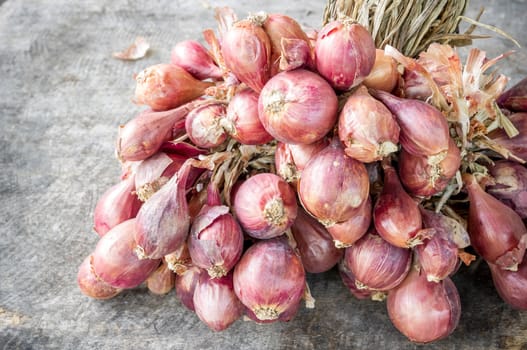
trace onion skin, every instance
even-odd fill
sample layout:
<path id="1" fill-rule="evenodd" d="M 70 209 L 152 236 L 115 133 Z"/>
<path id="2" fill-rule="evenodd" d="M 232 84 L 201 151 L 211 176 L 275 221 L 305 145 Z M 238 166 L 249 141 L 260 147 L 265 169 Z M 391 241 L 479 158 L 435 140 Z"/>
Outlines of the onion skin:
<path id="1" fill-rule="evenodd" d="M 313 156 L 327 147 L 329 143 L 327 139 L 324 138 L 311 144 L 301 144 L 295 145 L 278 142 L 275 153 L 275 163 L 276 173 L 289 183 L 293 184 L 296 188 L 297 181 L 300 177 L 302 171 Z"/>
<path id="2" fill-rule="evenodd" d="M 343 255 L 343 250 L 337 249 L 333 243 L 333 239 L 322 224 L 308 214 L 301 208 L 299 208 L 297 217 L 292 226 L 291 230 L 297 244 L 297 248 L 306 272 L 313 273 L 319 273 L 327 271 L 336 265 Z"/>
<path id="3" fill-rule="evenodd" d="M 434 228 L 447 238 L 456 244 L 458 248 L 462 249 L 468 247 L 470 244 L 470 237 L 465 227 L 459 222 L 454 219 L 439 213 L 420 207 L 421 214 L 424 227 Z"/>
<path id="4" fill-rule="evenodd" d="M 139 260 L 134 250 L 136 244 L 134 238 L 135 233 L 136 219 L 129 219 L 115 227 L 100 239 L 92 255 L 93 259 L 92 264 L 95 274 L 108 284 L 116 288 L 132 288 L 136 287 L 146 280 L 151 273 L 160 265 L 160 259 L 151 259 Z"/>
<path id="5" fill-rule="evenodd" d="M 174 288 L 175 280 L 175 275 L 168 267 L 167 262 L 162 262 L 162 264 L 147 278 L 146 283 L 148 290 L 154 294 L 159 295 L 163 295 L 168 293 Z"/>
<path id="6" fill-rule="evenodd" d="M 245 89 L 235 94 L 229 103 L 226 113 L 226 117 L 221 120 L 221 124 L 226 131 L 232 138 L 241 143 L 247 145 L 257 145 L 266 143 L 272 141 L 273 137 L 265 130 L 259 118 L 258 111 L 258 102 L 259 94 L 250 89 Z"/>
<path id="7" fill-rule="evenodd" d="M 227 66 L 239 80 L 255 91 L 259 93 L 270 77 L 271 65 L 271 43 L 264 29 L 249 20 L 242 20 L 234 23 L 232 26 L 224 35 L 221 42 L 221 51 Z"/>
<path id="8" fill-rule="evenodd" d="M 204 80 L 209 78 L 217 80 L 222 78 L 223 73 L 219 67 L 214 62 L 211 56 L 203 46 L 198 42 L 194 40 L 185 40 L 177 43 L 171 50 L 171 63 L 182 68 L 188 72 L 198 80 Z"/>
<path id="9" fill-rule="evenodd" d="M 502 202 L 510 207 L 523 219 L 527 219 L 527 169 L 522 165 L 515 162 L 504 160 L 500 160 L 489 168 L 490 172 L 494 179 L 495 185 L 490 186 L 487 188 L 487 192 L 497 198 Z"/>
<path id="10" fill-rule="evenodd" d="M 438 283 L 429 282 L 423 274 L 413 267 L 404 281 L 397 287 L 388 293 L 387 302 L 387 308 L 390 319 L 396 328 L 410 340 L 417 343 L 429 343 L 446 337 L 452 333 L 459 323 L 461 308 L 460 298 L 456 287 L 449 277 Z"/>
<path id="11" fill-rule="evenodd" d="M 337 119 L 338 100 L 336 94 L 328 83 L 317 74 L 303 69 L 299 69 L 291 71 L 279 73 L 269 80 L 260 93 L 258 104 L 259 118 L 267 132 L 279 141 L 292 144 L 310 144 L 322 139 L 333 127 Z"/>
<path id="12" fill-rule="evenodd" d="M 388 108 L 382 103 L 371 96 L 365 86 L 360 86 L 347 100 L 339 116 L 338 125 L 338 131 L 341 142 L 346 146 L 345 151 L 347 155 L 360 161 L 365 163 L 369 163 L 380 160 L 398 150 L 399 135 L 400 129 L 394 117 Z"/>
<path id="13" fill-rule="evenodd" d="M 98 201 L 94 210 L 94 229 L 100 237 L 104 236 L 107 232 L 117 225 L 136 216 L 142 204 L 138 198 L 133 192 L 135 188 L 134 176 L 132 175 L 109 188 L 101 197 Z"/>
<path id="14" fill-rule="evenodd" d="M 409 271 L 412 258 L 411 250 L 404 248 L 397 247 L 387 242 L 374 231 L 371 231 L 345 250 L 345 258 L 346 263 L 355 278 L 356 285 L 360 288 L 365 287 L 369 290 L 374 290 L 387 291 L 399 285 L 404 279 Z"/>
<path id="15" fill-rule="evenodd" d="M 93 257 L 90 255 L 85 258 L 79 267 L 77 277 L 77 281 L 79 288 L 83 294 L 92 298 L 97 299 L 104 300 L 112 298 L 119 294 L 123 289 L 113 287 L 105 282 L 96 275 L 92 265 Z"/>
<path id="16" fill-rule="evenodd" d="M 435 233 L 429 238 L 424 240 L 423 243 L 414 247 L 414 251 L 420 264 L 422 271 L 426 276 L 427 280 L 431 282 L 438 282 L 453 274 L 459 266 L 458 251 L 458 246 L 448 238 L 448 234 L 445 232 L 436 228 Z"/>
<path id="17" fill-rule="evenodd" d="M 478 254 L 483 257 L 486 261 L 508 270 L 515 271 L 523 259 L 527 245 L 527 230 L 520 216 L 507 206 L 491 195 L 485 192 L 480 186 L 473 175 L 465 174 L 463 178 L 469 197 L 468 231 L 470 236 L 471 244 Z"/>
<path id="18" fill-rule="evenodd" d="M 247 249 L 234 270 L 233 280 L 235 293 L 244 305 L 253 312 L 258 319 L 264 321 L 283 321 L 292 318 L 288 311 L 298 306 L 304 293 L 305 287 L 305 272 L 300 259 L 289 245 L 285 238 L 282 237 L 259 241 Z"/>
<path id="19" fill-rule="evenodd" d="M 159 64 L 148 67 L 136 76 L 135 103 L 142 105 L 147 105 L 155 111 L 166 111 L 178 107 L 203 95 L 205 91 L 213 83 L 196 80 L 192 75 L 182 68 L 175 65 L 167 64 Z"/>
<path id="20" fill-rule="evenodd" d="M 494 285 L 501 298 L 508 304 L 514 308 L 520 310 L 527 311 L 527 259 L 523 259 L 525 260 L 518 266 L 518 270 L 514 272 L 505 270 L 493 264 L 488 263 L 491 273 Z"/>
<path id="21" fill-rule="evenodd" d="M 315 47 L 316 67 L 319 73 L 337 90 L 347 90 L 360 84 L 371 71 L 375 63 L 376 51 L 374 42 L 368 30 L 359 24 L 346 21 L 334 21 L 325 25 L 318 33 Z"/>
<path id="22" fill-rule="evenodd" d="M 383 49 L 376 49 L 375 63 L 372 69 L 366 78 L 362 82 L 365 86 L 371 89 L 380 90 L 388 92 L 392 92 L 397 84 L 400 77 L 400 75 L 397 69 L 397 62 L 391 57 L 385 54 Z"/>
<path id="23" fill-rule="evenodd" d="M 505 108 L 512 111 L 521 112 L 527 112 L 527 77 L 526 77 L 510 88 L 501 95 L 496 101 L 500 107 Z"/>
<path id="24" fill-rule="evenodd" d="M 350 246 L 362 237 L 368 230 L 372 221 L 372 201 L 369 195 L 365 202 L 356 208 L 351 218 L 343 222 L 337 223 L 326 228 L 328 232 L 334 240 L 334 245 L 338 248 L 345 248 Z"/>
<path id="25" fill-rule="evenodd" d="M 206 274 L 201 274 L 199 281 L 195 288 L 193 299 L 194 308 L 197 315 L 208 327 L 217 332 L 227 329 L 233 323 L 243 315 L 245 309 L 243 305 L 236 296 L 233 290 L 233 281 L 232 274 L 219 278 L 211 278 Z"/>
<path id="26" fill-rule="evenodd" d="M 195 309 L 193 300 L 194 296 L 194 292 L 201 275 L 207 275 L 206 271 L 201 269 L 196 266 L 190 266 L 187 270 L 180 274 L 176 276 L 175 285 L 175 289 L 176 295 L 183 305 L 193 312 Z"/>
<path id="27" fill-rule="evenodd" d="M 355 210 L 368 198 L 369 188 L 369 178 L 364 164 L 345 155 L 344 151 L 338 138 L 334 138 L 329 146 L 315 155 L 308 163 L 304 169 L 298 187 L 298 194 L 303 207 L 312 215 L 316 217 L 324 226 L 328 227 L 340 222 L 348 220 L 355 214 Z"/>
<path id="28" fill-rule="evenodd" d="M 523 113 L 515 113 L 510 116 L 509 119 L 519 132 L 517 136 L 510 138 L 503 129 L 497 129 L 489 133 L 488 136 L 490 138 L 495 142 L 504 147 L 517 157 L 521 158 L 522 160 L 527 161 L 527 112 Z"/>
<path id="29" fill-rule="evenodd" d="M 245 232 L 252 237 L 259 239 L 269 239 L 283 234 L 285 230 L 291 227 L 297 215 L 298 206 L 296 200 L 296 194 L 290 185 L 277 175 L 270 173 L 261 173 L 250 177 L 242 183 L 236 191 L 234 197 L 233 205 L 236 217 Z"/>
<path id="30" fill-rule="evenodd" d="M 185 129 L 191 141 L 199 147 L 206 148 L 213 148 L 219 146 L 227 139 L 227 135 L 221 124 L 221 120 L 225 118 L 227 107 L 223 102 L 211 102 L 193 109 L 188 115 L 185 121 Z"/>

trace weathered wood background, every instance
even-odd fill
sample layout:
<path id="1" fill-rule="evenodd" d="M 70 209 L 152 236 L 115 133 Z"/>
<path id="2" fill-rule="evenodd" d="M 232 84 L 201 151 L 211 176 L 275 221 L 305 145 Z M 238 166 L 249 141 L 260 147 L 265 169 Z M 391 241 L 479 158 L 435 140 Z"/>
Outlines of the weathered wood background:
<path id="1" fill-rule="evenodd" d="M 201 29 L 213 27 L 213 6 L 232 5 L 241 16 L 261 10 L 287 13 L 307 27 L 319 27 L 325 1 L 264 1 L 86 0 L 0 0 L 0 349 L 363 349 L 413 349 L 422 347 L 407 341 L 390 323 L 383 303 L 354 300 L 334 272 L 308 278 L 317 304 L 314 310 L 302 309 L 294 320 L 284 324 L 260 325 L 240 320 L 223 333 L 213 333 L 179 303 L 173 292 L 163 297 L 152 295 L 143 287 L 128 291 L 109 301 L 94 301 L 82 295 L 76 285 L 77 266 L 95 246 L 98 237 L 91 230 L 93 209 L 99 196 L 118 179 L 119 167 L 112 153 L 118 125 L 132 118 L 140 109 L 131 103 L 134 82 L 133 75 L 148 65 L 168 61 L 171 46 L 183 39 L 201 39 Z M 501 301 L 492 287 L 488 268 L 483 264 L 476 268 L 463 268 L 454 279 L 460 291 L 463 310 L 459 326 L 449 338 L 426 346 L 431 349 L 527 349 L 527 314 L 513 310 Z M 527 74 L 526 0 L 473 0 L 468 14 L 473 17 L 482 5 L 487 7 L 481 21 L 500 27 L 518 39 L 524 48 L 518 49 L 509 41 L 501 38 L 478 41 L 475 45 L 486 49 L 490 57 L 514 48 L 518 52 L 498 65 L 515 83 Z M 125 48 L 139 34 L 151 41 L 152 50 L 146 59 L 131 63 L 112 59 L 111 53 Z"/>

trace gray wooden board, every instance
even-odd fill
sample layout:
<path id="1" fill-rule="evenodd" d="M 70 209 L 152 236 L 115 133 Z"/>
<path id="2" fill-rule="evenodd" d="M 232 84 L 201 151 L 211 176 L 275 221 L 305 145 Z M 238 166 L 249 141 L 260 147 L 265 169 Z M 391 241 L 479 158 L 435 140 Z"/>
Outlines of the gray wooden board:
<path id="1" fill-rule="evenodd" d="M 321 21 L 324 2 L 312 0 L 299 2 L 269 1 L 200 1 L 8 0 L 0 4 L 0 349 L 344 349 L 379 348 L 413 349 L 422 347 L 407 341 L 389 322 L 384 304 L 353 299 L 334 270 L 322 275 L 309 275 L 309 282 L 317 302 L 314 310 L 302 309 L 294 320 L 288 323 L 261 325 L 240 320 L 225 332 L 213 333 L 179 303 L 173 292 L 163 297 L 151 295 L 143 286 L 126 292 L 109 301 L 91 300 L 80 293 L 76 284 L 77 268 L 83 258 L 93 250 L 98 239 L 91 229 L 93 209 L 99 196 L 118 179 L 119 166 L 112 152 L 118 125 L 130 119 L 141 109 L 132 103 L 133 75 L 148 65 L 168 61 L 171 46 L 183 39 L 201 39 L 201 29 L 215 26 L 212 7 L 223 5 L 233 6 L 241 16 L 260 10 L 287 13 L 306 26 L 317 27 Z M 512 309 L 501 301 L 492 287 L 488 267 L 481 265 L 472 271 L 464 267 L 454 278 L 460 292 L 463 310 L 459 326 L 449 338 L 426 346 L 431 349 L 527 349 L 527 314 Z M 527 1 L 491 1 L 473 0 L 468 13 L 472 17 L 483 4 L 487 8 L 482 21 L 500 27 L 516 37 L 523 46 L 527 46 L 525 18 Z M 477 46 L 486 49 L 491 57 L 514 48 L 518 52 L 498 65 L 515 82 L 527 75 L 527 51 L 515 48 L 508 40 L 498 38 L 477 42 Z M 137 35 L 144 35 L 153 47 L 147 58 L 135 62 L 124 62 L 111 58 L 111 53 L 127 47 Z"/>

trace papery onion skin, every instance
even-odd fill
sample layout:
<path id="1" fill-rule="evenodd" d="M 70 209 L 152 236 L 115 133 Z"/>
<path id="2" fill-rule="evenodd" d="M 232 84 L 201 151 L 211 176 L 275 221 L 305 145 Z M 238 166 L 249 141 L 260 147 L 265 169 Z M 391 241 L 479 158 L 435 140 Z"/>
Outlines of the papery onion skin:
<path id="1" fill-rule="evenodd" d="M 527 169 L 522 165 L 513 161 L 501 160 L 495 162 L 495 164 L 489 167 L 490 174 L 493 176 L 495 184 L 488 187 L 486 191 L 510 207 L 523 219 L 527 219 Z"/>
<path id="2" fill-rule="evenodd" d="M 190 310 L 193 311 L 195 310 L 193 301 L 194 293 L 197 284 L 202 274 L 207 275 L 206 271 L 203 270 L 196 266 L 191 266 L 184 272 L 176 276 L 175 285 L 175 289 L 176 295 L 183 305 Z"/>
<path id="3" fill-rule="evenodd" d="M 324 26 L 318 33 L 315 47 L 316 67 L 318 71 L 335 89 L 342 90 L 347 90 L 360 84 L 371 71 L 374 65 L 376 53 L 375 44 L 369 32 L 362 25 L 348 21 L 332 21 Z"/>
<path id="4" fill-rule="evenodd" d="M 275 163 L 276 173 L 289 183 L 293 184 L 296 188 L 297 181 L 300 177 L 302 171 L 313 156 L 327 147 L 329 143 L 327 139 L 324 138 L 311 144 L 301 144 L 295 145 L 278 142 L 275 151 Z"/>
<path id="5" fill-rule="evenodd" d="M 277 175 L 270 173 L 261 173 L 250 177 L 242 183 L 236 191 L 233 205 L 236 217 L 245 232 L 252 237 L 259 239 L 266 239 L 275 237 L 283 234 L 293 223 L 297 215 L 298 206 L 296 200 L 296 194 L 290 185 Z"/>
<path id="6" fill-rule="evenodd" d="M 404 279 L 409 271 L 412 258 L 411 250 L 394 246 L 386 241 L 374 231 L 370 231 L 351 246 L 345 249 L 345 257 L 346 263 L 355 278 L 357 286 L 363 286 L 370 290 L 376 290 L 387 291 L 399 285 Z"/>
<path id="7" fill-rule="evenodd" d="M 248 20 L 242 20 L 234 23 L 230 29 L 224 35 L 221 42 L 221 50 L 227 66 L 235 75 L 239 80 L 249 86 L 250 88 L 259 93 L 270 77 L 271 63 L 271 43 L 263 28 Z"/>
<path id="8" fill-rule="evenodd" d="M 497 129 L 489 133 L 488 136 L 490 138 L 495 142 L 504 147 L 514 155 L 522 159 L 522 160 L 527 161 L 527 112 L 520 113 L 515 113 L 508 117 L 512 123 L 519 132 L 517 136 L 511 138 L 507 134 L 504 129 Z"/>
<path id="9" fill-rule="evenodd" d="M 322 224 L 308 214 L 301 208 L 299 208 L 297 217 L 292 226 L 291 230 L 297 244 L 297 248 L 299 252 L 305 271 L 311 273 L 319 273 L 327 271 L 336 265 L 343 255 L 343 250 L 337 249 L 333 243 L 333 239 Z"/>
<path id="10" fill-rule="evenodd" d="M 92 265 L 96 275 L 100 277 L 103 281 L 116 288 L 132 288 L 136 287 L 146 280 L 151 273 L 159 266 L 160 259 L 148 259 L 140 260 L 135 253 L 134 249 L 136 245 L 134 237 L 135 233 L 136 219 L 129 219 L 115 227 L 100 239 L 92 255 L 93 259 Z"/>
<path id="11" fill-rule="evenodd" d="M 423 274 L 413 267 L 406 278 L 400 285 L 389 292 L 387 299 L 387 308 L 389 317 L 396 328 L 410 340 L 417 343 L 427 343 L 444 338 L 451 334 L 458 325 L 461 312 L 461 305 L 458 291 L 452 280 L 448 277 L 439 283 L 429 282 Z"/>
<path id="12" fill-rule="evenodd" d="M 279 141 L 292 144 L 309 144 L 321 139 L 332 129 L 337 119 L 337 113 L 338 103 L 336 94 L 328 83 L 318 75 L 304 69 L 299 69 L 280 73 L 271 78 L 261 91 L 258 102 L 259 118 L 267 132 Z"/>
<path id="13" fill-rule="evenodd" d="M 315 155 L 308 163 L 304 169 L 298 187 L 298 194 L 303 207 L 312 215 L 316 217 L 326 227 L 348 220 L 354 215 L 356 209 L 368 198 L 369 188 L 369 178 L 364 164 L 345 155 L 344 151 L 338 138 L 334 138 L 329 146 Z"/>
<path id="14" fill-rule="evenodd" d="M 494 285 L 499 295 L 504 301 L 515 309 L 527 311 L 527 259 L 525 259 L 518 267 L 518 271 L 508 271 L 488 262 Z"/>
<path id="15" fill-rule="evenodd" d="M 226 116 L 227 106 L 221 102 L 211 102 L 193 109 L 186 118 L 185 125 L 186 131 L 191 141 L 199 147 L 206 148 L 213 148 L 222 144 L 227 138 L 227 134 L 221 125 L 221 120 Z"/>
<path id="16" fill-rule="evenodd" d="M 211 278 L 206 274 L 201 274 L 199 281 L 196 286 L 193 298 L 194 309 L 199 318 L 210 328 L 215 331 L 221 331 L 226 329 L 233 323 L 242 316 L 245 310 L 243 305 L 236 296 L 233 289 L 233 282 L 232 273 L 220 278 Z"/>
<path id="17" fill-rule="evenodd" d="M 203 95 L 205 91 L 213 83 L 199 81 L 184 69 L 175 65 L 167 64 L 158 64 L 145 69 L 136 76 L 135 103 L 142 105 L 147 105 L 155 111 L 166 111 L 178 107 Z"/>
<path id="18" fill-rule="evenodd" d="M 355 209 L 350 219 L 343 222 L 340 222 L 327 227 L 326 228 L 328 232 L 334 240 L 334 243 L 337 248 L 345 248 L 350 246 L 362 237 L 368 230 L 372 221 L 372 204 L 371 197 L 369 196 L 359 207 Z"/>
<path id="19" fill-rule="evenodd" d="M 77 277 L 77 281 L 79 288 L 83 294 L 92 298 L 97 299 L 104 300 L 112 298 L 119 294 L 123 289 L 113 287 L 105 282 L 99 277 L 96 275 L 92 265 L 93 257 L 89 254 L 83 261 L 79 267 Z"/>
<path id="20" fill-rule="evenodd" d="M 177 43 L 171 50 L 171 63 L 184 69 L 197 79 L 204 80 L 209 78 L 217 80 L 222 78 L 223 73 L 219 67 L 214 62 L 211 56 L 203 46 L 198 42 L 194 40 L 185 40 Z"/>
<path id="21" fill-rule="evenodd" d="M 423 207 L 420 207 L 421 214 L 424 227 L 434 228 L 447 236 L 445 237 L 453 242 L 461 249 L 468 247 L 470 244 L 470 237 L 464 225 L 456 220 L 441 213 L 442 212 L 437 213 L 433 211 L 424 209 Z"/>
<path id="22" fill-rule="evenodd" d="M 158 295 L 163 295 L 168 293 L 174 288 L 175 280 L 175 274 L 168 267 L 167 262 L 162 262 L 162 264 L 147 278 L 146 283 L 148 290 L 152 293 Z"/>
<path id="23" fill-rule="evenodd" d="M 458 251 L 458 247 L 453 241 L 449 239 L 449 234 L 436 228 L 435 233 L 429 238 L 424 240 L 423 243 L 414 247 L 414 251 L 420 264 L 422 271 L 426 276 L 427 280 L 431 282 L 438 282 L 453 274 L 459 266 Z"/>
<path id="24" fill-rule="evenodd" d="M 366 78 L 362 82 L 365 86 L 369 88 L 388 92 L 392 92 L 396 86 L 399 79 L 400 75 L 397 69 L 397 62 L 391 57 L 385 54 L 383 49 L 376 49 L 375 63 L 372 69 Z"/>
<path id="25" fill-rule="evenodd" d="M 234 291 L 243 304 L 253 312 L 259 320 L 266 321 L 282 320 L 284 316 L 290 317 L 289 311 L 300 303 L 305 289 L 305 272 L 301 260 L 295 253 L 284 237 L 259 241 L 248 248 L 235 268 L 233 277 L 234 285 Z"/>
<path id="26" fill-rule="evenodd" d="M 515 271 L 523 259 L 527 245 L 527 230 L 520 216 L 507 206 L 491 195 L 485 192 L 480 186 L 473 175 L 465 174 L 463 178 L 469 197 L 468 231 L 470 236 L 471 244 L 478 254 L 483 257 L 486 261 L 497 265 L 504 269 Z"/>
<path id="27" fill-rule="evenodd" d="M 360 161 L 365 163 L 369 163 L 380 160 L 398 150 L 399 135 L 400 129 L 394 117 L 388 108 L 381 102 L 372 97 L 365 86 L 360 86 L 347 100 L 339 116 L 338 125 L 338 131 L 341 142 L 346 146 L 345 151 L 347 155 Z"/>

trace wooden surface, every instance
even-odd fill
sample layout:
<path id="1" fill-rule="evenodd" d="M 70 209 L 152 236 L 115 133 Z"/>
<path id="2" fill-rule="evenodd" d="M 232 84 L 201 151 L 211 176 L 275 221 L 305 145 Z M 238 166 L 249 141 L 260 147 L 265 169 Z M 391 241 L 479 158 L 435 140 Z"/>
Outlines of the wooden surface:
<path id="1" fill-rule="evenodd" d="M 118 126 L 131 118 L 141 109 L 131 103 L 134 84 L 133 75 L 148 65 L 168 61 L 171 46 L 183 39 L 201 39 L 200 30 L 215 26 L 212 7 L 222 5 L 233 6 L 240 16 L 261 10 L 286 13 L 307 26 L 319 27 L 322 16 L 324 1 L 185 1 L 163 0 L 144 1 L 64 0 L 0 0 L 0 345 L 0 349 L 383 349 L 408 349 L 425 348 L 408 342 L 390 323 L 383 303 L 355 300 L 344 287 L 335 271 L 308 278 L 317 303 L 314 310 L 302 309 L 294 320 L 288 323 L 261 325 L 240 320 L 225 332 L 213 333 L 179 303 L 173 292 L 163 297 L 152 295 L 143 287 L 128 291 L 109 301 L 94 301 L 81 294 L 76 285 L 77 266 L 95 247 L 97 237 L 92 230 L 92 213 L 98 197 L 118 179 L 119 167 L 112 151 Z M 459 326 L 449 338 L 426 346 L 430 349 L 527 349 L 527 313 L 513 310 L 501 301 L 492 286 L 488 269 L 484 264 L 470 269 L 464 268 L 453 278 L 460 291 L 463 310 Z M 467 14 L 473 16 L 484 3 L 487 9 L 481 21 L 500 27 L 514 36 L 527 48 L 525 17 L 527 1 L 474 1 Z M 515 48 L 510 41 L 499 38 L 476 42 L 476 46 L 485 48 L 491 57 L 511 49 L 518 53 L 498 65 L 515 82 L 527 75 L 527 50 Z M 133 63 L 114 60 L 110 53 L 126 48 L 138 34 L 150 40 L 152 50 L 147 58 Z"/>

